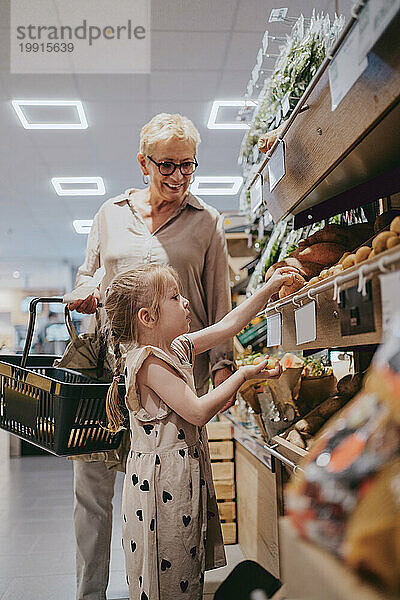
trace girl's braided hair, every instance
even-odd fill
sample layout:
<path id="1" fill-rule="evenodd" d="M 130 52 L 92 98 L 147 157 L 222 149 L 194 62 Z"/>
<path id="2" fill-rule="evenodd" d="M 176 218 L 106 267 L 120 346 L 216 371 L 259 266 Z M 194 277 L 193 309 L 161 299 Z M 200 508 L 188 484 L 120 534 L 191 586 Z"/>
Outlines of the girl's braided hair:
<path id="1" fill-rule="evenodd" d="M 140 309 L 145 307 L 149 309 L 156 321 L 159 317 L 161 300 L 165 297 L 172 280 L 179 285 L 179 277 L 173 268 L 165 265 L 147 264 L 121 274 L 115 277 L 108 291 L 105 303 L 105 308 L 115 356 L 115 364 L 113 380 L 107 393 L 106 406 L 106 411 L 108 422 L 108 429 L 114 434 L 124 428 L 124 416 L 119 405 L 118 385 L 122 369 L 123 362 L 122 345 L 126 351 L 138 344 L 138 327 L 137 316 Z"/>

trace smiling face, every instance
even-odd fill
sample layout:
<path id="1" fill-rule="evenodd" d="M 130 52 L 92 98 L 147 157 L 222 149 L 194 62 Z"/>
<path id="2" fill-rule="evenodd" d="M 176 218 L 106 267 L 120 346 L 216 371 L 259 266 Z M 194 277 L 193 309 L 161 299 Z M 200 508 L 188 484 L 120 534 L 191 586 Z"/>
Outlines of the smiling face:
<path id="1" fill-rule="evenodd" d="M 144 175 L 148 175 L 150 179 L 150 191 L 163 201 L 173 203 L 180 203 L 186 196 L 192 175 L 182 175 L 179 168 L 176 168 L 172 175 L 162 175 L 157 166 L 142 154 L 138 154 L 138 160 Z M 170 138 L 172 139 L 159 141 L 149 155 L 156 163 L 165 162 L 171 162 L 178 164 L 195 160 L 195 148 L 193 144 L 187 141 L 174 138 Z"/>

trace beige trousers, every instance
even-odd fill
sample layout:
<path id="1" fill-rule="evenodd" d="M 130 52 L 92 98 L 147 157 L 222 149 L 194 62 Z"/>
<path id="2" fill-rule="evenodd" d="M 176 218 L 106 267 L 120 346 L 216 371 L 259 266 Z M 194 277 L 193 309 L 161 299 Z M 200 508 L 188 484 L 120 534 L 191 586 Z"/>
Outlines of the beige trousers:
<path id="1" fill-rule="evenodd" d="M 112 527 L 112 501 L 117 470 L 107 468 L 105 462 L 87 462 L 74 460 L 74 523 L 76 543 L 76 563 L 77 593 L 76 600 L 106 600 L 106 592 L 108 584 Z M 208 382 L 197 391 L 199 396 L 204 395 L 208 390 Z"/>

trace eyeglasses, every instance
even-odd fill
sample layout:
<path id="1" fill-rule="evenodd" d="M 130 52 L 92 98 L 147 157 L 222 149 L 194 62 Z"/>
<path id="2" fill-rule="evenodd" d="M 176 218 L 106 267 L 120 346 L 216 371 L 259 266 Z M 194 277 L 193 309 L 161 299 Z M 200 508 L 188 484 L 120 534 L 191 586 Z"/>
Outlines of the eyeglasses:
<path id="1" fill-rule="evenodd" d="M 195 158 L 194 161 L 186 161 L 182 163 L 178 164 L 171 161 L 165 161 L 157 162 L 149 156 L 146 157 L 157 166 L 161 175 L 167 176 L 172 175 L 178 167 L 183 176 L 189 176 L 193 174 L 199 164 Z"/>

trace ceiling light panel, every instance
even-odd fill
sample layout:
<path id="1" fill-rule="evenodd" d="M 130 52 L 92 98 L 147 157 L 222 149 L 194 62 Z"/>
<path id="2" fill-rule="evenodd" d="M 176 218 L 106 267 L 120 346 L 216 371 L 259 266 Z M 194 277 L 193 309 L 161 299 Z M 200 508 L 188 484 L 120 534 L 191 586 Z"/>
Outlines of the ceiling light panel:
<path id="1" fill-rule="evenodd" d="M 243 182 L 243 177 L 239 176 L 199 176 L 194 179 L 190 189 L 191 193 L 201 195 L 199 196 L 210 195 L 236 195 L 239 191 Z M 214 188 L 210 186 L 214 184 Z"/>
<path id="2" fill-rule="evenodd" d="M 74 220 L 73 222 L 73 226 L 77 234 L 89 234 L 93 221 L 94 220 Z"/>
<path id="3" fill-rule="evenodd" d="M 87 129 L 88 125 L 82 102 L 78 100 L 12 100 L 12 105 L 21 123 L 25 129 L 51 129 L 55 130 L 64 129 Z M 68 107 L 76 110 L 79 121 L 63 122 L 33 122 L 27 118 L 27 116 L 22 107 L 48 107 L 49 112 L 53 111 L 55 116 L 57 115 L 57 109 Z"/>
<path id="4" fill-rule="evenodd" d="M 256 105 L 255 101 L 237 100 L 217 100 L 219 101 L 214 101 L 211 109 L 207 126 L 210 129 L 248 129 L 250 128 L 248 124 L 243 122 L 239 122 L 227 123 L 216 122 L 219 110 L 222 107 L 235 107 L 239 108 L 244 107 L 255 107 Z"/>
<path id="5" fill-rule="evenodd" d="M 56 192 L 60 196 L 78 196 L 101 195 L 105 195 L 105 186 L 102 177 L 53 177 L 51 182 Z M 94 186 L 96 187 L 88 187 L 88 185 Z"/>

